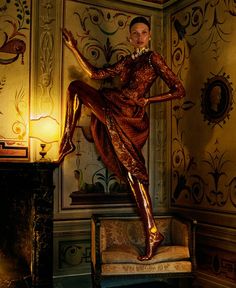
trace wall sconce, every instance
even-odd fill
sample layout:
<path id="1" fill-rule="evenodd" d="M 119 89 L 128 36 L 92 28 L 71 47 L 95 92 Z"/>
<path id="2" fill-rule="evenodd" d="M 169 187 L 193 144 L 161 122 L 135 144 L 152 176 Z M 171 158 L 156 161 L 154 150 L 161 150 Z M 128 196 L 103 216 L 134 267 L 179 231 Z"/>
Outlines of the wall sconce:
<path id="1" fill-rule="evenodd" d="M 53 142 L 57 142 L 59 139 L 59 124 L 56 119 L 50 116 L 42 116 L 38 118 L 30 120 L 30 124 L 29 137 L 32 138 L 40 140 L 42 143 L 40 144 L 41 150 L 39 153 L 41 157 L 40 161 L 50 161 L 49 159 L 45 158 L 47 151 L 45 150 L 46 146 L 46 144 L 52 144 Z"/>

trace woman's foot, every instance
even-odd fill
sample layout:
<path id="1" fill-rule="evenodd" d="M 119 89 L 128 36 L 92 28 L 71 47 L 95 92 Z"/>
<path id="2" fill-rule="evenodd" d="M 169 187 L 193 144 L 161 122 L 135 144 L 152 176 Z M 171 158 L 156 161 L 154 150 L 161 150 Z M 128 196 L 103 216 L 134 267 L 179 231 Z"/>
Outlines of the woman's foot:
<path id="1" fill-rule="evenodd" d="M 155 232 L 157 233 L 150 233 L 149 235 L 149 239 L 147 239 L 147 244 L 146 253 L 144 256 L 140 256 L 139 255 L 138 260 L 142 261 L 149 260 L 154 256 L 157 250 L 157 249 L 160 245 L 164 239 L 164 236 L 159 232 Z"/>

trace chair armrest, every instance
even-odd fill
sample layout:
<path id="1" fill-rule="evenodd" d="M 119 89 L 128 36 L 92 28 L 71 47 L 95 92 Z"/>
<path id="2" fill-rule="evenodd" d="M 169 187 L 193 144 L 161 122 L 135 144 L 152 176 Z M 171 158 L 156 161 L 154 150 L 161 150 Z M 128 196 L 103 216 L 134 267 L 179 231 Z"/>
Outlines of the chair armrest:
<path id="1" fill-rule="evenodd" d="M 171 232 L 172 244 L 175 245 L 185 246 L 189 246 L 189 240 L 190 235 L 189 230 L 190 229 L 192 228 L 186 223 L 182 221 L 177 218 L 173 218 L 172 220 L 171 227 Z"/>
<path id="2" fill-rule="evenodd" d="M 183 216 L 176 216 L 172 221 L 172 232 L 171 230 L 173 244 L 178 245 L 188 246 L 189 248 L 190 258 L 192 259 L 193 271 L 196 271 L 197 266 L 196 259 L 195 244 L 196 230 L 197 222 L 195 219 L 187 218 Z"/>

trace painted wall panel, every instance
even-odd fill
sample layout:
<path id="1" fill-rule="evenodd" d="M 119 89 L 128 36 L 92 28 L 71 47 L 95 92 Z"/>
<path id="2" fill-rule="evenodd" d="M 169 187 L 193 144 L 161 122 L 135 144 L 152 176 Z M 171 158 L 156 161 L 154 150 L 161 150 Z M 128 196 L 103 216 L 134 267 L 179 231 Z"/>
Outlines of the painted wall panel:
<path id="1" fill-rule="evenodd" d="M 29 76 L 30 74 L 30 24 L 31 18 L 30 13 L 31 5 L 31 1 L 14 0 L 16 1 L 1 1 L 0 12 L 0 95 L 1 99 L 0 110 L 0 160 L 28 160 L 29 156 L 28 150 L 29 146 L 28 135 L 29 102 L 30 96 Z"/>

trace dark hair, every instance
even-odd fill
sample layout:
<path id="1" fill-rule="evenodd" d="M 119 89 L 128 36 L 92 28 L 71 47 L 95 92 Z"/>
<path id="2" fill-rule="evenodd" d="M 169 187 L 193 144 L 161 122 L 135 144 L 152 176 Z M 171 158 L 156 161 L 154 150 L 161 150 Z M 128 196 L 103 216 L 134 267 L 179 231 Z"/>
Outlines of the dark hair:
<path id="1" fill-rule="evenodd" d="M 149 21 L 144 17 L 142 16 L 138 16 L 134 18 L 133 18 L 131 22 L 130 21 L 129 30 L 130 32 L 133 25 L 138 23 L 142 23 L 148 26 L 148 27 L 150 31 L 150 25 Z"/>

